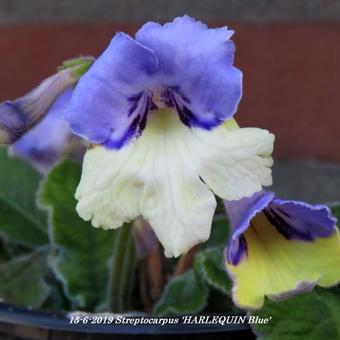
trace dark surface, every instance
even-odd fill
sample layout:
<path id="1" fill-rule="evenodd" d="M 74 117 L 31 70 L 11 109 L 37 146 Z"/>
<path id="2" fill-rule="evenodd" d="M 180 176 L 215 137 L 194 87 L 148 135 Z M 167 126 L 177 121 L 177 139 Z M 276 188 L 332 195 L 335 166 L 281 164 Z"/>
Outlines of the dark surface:
<path id="1" fill-rule="evenodd" d="M 4 325 L 5 324 L 0 323 L 0 339 L 3 340 L 30 339 L 39 340 L 86 340 L 99 339 L 130 340 L 138 339 L 143 340 L 171 339 L 182 340 L 196 339 L 199 340 L 251 340 L 256 338 L 250 330 L 245 331 L 222 333 L 205 333 L 187 334 L 153 335 L 133 334 L 129 335 L 111 334 L 102 334 L 98 333 L 96 334 L 68 332 L 56 331 L 40 329 L 36 328 L 37 329 L 21 326 Z"/>
<path id="2" fill-rule="evenodd" d="M 278 160 L 274 162 L 273 173 L 273 178 L 274 184 L 272 188 L 281 198 L 303 200 L 312 203 L 327 203 L 340 202 L 340 163 L 322 162 L 307 160 Z M 339 141 L 339 155 L 340 153 L 340 139 Z"/>
<path id="3" fill-rule="evenodd" d="M 0 0 L 0 23 L 31 22 L 93 22 L 102 21 L 119 22 L 146 21 L 151 20 L 166 21 L 178 15 L 189 14 L 205 21 L 232 21 L 258 23 L 273 22 L 300 22 L 340 20 L 340 2 L 336 0 L 208 0 L 123 0 L 48 0 Z"/>
<path id="4" fill-rule="evenodd" d="M 97 325 L 85 324 L 87 325 L 75 324 L 70 324 L 68 315 L 60 313 L 51 313 L 27 309 L 28 308 L 15 307 L 5 303 L 0 303 L 0 338 L 7 339 L 16 339 L 14 338 L 25 339 L 53 340 L 60 339 L 110 339 L 152 339 L 167 338 L 186 339 L 191 336 L 200 339 L 253 339 L 254 337 L 248 325 L 228 325 L 222 326 L 196 325 L 182 325 L 157 327 L 143 326 Z"/>

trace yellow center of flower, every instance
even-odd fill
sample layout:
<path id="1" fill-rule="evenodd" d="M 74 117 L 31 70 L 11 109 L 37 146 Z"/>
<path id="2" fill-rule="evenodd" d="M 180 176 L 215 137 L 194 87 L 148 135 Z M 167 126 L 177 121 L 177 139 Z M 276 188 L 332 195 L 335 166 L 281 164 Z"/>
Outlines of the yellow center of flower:
<path id="1" fill-rule="evenodd" d="M 250 309 L 259 308 L 263 305 L 265 295 L 274 300 L 280 300 L 301 292 L 310 290 L 316 285 L 326 287 L 336 284 L 340 279 L 340 238 L 337 230 L 329 238 L 319 238 L 312 242 L 308 242 L 297 240 L 287 240 L 268 220 L 262 212 L 252 219 L 251 226 L 244 234 L 247 244 L 247 255 L 237 266 L 226 264 L 228 270 L 236 282 L 236 286 L 233 291 L 234 300 L 239 305 Z"/>

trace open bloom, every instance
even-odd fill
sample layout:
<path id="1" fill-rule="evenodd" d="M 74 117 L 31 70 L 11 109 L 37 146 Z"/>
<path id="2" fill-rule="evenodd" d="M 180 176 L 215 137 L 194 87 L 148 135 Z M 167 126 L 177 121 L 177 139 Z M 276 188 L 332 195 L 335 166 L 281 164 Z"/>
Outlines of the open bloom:
<path id="1" fill-rule="evenodd" d="M 275 301 L 281 300 L 302 292 L 311 291 L 316 285 L 327 287 L 337 284 L 340 280 L 340 240 L 338 231 L 336 227 L 336 219 L 332 216 L 328 207 L 323 205 L 310 205 L 306 203 L 275 198 L 273 192 L 259 192 L 248 198 L 232 202 L 225 202 L 225 206 L 230 219 L 232 230 L 231 238 L 225 252 L 226 267 L 234 282 L 233 293 L 233 299 L 236 304 L 245 308 L 259 308 L 263 305 L 265 296 Z"/>
<path id="2" fill-rule="evenodd" d="M 76 193 L 78 214 L 86 220 L 91 220 L 94 227 L 115 228 L 141 215 L 148 221 L 163 245 L 167 256 L 178 256 L 197 243 L 208 239 L 216 203 L 213 192 L 224 199 L 239 199 L 260 190 L 263 185 L 271 185 L 271 175 L 273 136 L 266 131 L 254 128 L 240 129 L 233 120 L 225 123 L 235 112 L 241 96 L 241 72 L 233 66 L 234 46 L 229 39 L 233 32 L 226 28 L 208 29 L 206 25 L 185 16 L 163 26 L 155 23 L 148 23 L 141 28 L 134 39 L 120 32 L 112 40 L 109 46 L 77 84 L 66 116 L 74 132 L 94 144 L 87 152 L 84 159 L 82 178 Z"/>
<path id="3" fill-rule="evenodd" d="M 8 150 L 12 154 L 24 158 L 32 162 L 39 170 L 44 171 L 51 167 L 61 156 L 67 153 L 77 155 L 83 148 L 83 142 L 71 132 L 68 122 L 64 118 L 64 110 L 70 99 L 73 91 L 73 87 L 76 83 L 80 76 L 94 60 L 90 57 L 67 60 L 63 66 L 64 68 L 55 74 L 46 79 L 40 84 L 24 96 L 12 101 L 5 101 L 0 104 L 0 143 L 7 144 L 12 144 Z"/>

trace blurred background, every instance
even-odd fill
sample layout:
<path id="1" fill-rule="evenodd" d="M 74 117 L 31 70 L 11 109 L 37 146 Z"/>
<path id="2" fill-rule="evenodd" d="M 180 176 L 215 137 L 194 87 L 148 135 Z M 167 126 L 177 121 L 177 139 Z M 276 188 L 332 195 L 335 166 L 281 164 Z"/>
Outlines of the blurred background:
<path id="1" fill-rule="evenodd" d="M 116 31 L 124 31 L 132 34 L 146 21 L 166 22 L 179 15 L 188 14 L 212 26 L 227 25 L 235 30 L 234 40 L 237 48 L 236 64 L 244 73 L 244 94 L 236 118 L 244 126 L 257 126 L 269 129 L 276 134 L 274 178 L 274 187 L 282 196 L 308 200 L 312 202 L 340 200 L 340 1 L 332 0 L 159 0 L 62 0 L 55 1 L 40 0 L 0 0 L 0 99 L 15 98 L 25 93 L 44 78 L 53 73 L 63 60 L 82 55 L 99 55 Z"/>

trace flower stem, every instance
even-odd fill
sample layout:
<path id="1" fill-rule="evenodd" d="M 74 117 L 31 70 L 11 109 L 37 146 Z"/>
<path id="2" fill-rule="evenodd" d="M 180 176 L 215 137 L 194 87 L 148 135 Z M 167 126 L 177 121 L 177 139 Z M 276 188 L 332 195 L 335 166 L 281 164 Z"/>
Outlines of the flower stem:
<path id="1" fill-rule="evenodd" d="M 123 270 L 121 278 L 121 288 L 122 294 L 119 294 L 118 309 L 123 312 L 125 306 L 125 308 L 130 306 L 131 302 L 131 298 L 133 287 L 135 273 L 136 267 L 136 261 L 135 242 L 132 233 L 130 233 L 130 236 L 127 242 L 126 247 L 124 262 L 122 270 Z"/>
<path id="2" fill-rule="evenodd" d="M 115 247 L 111 265 L 110 277 L 108 291 L 108 307 L 111 312 L 122 312 L 127 306 L 126 302 L 130 301 L 130 297 L 136 260 L 135 259 L 135 248 L 134 241 L 131 230 L 133 225 L 129 224 L 130 225 L 124 225 L 118 232 L 117 238 L 115 243 Z"/>
<path id="3" fill-rule="evenodd" d="M 175 269 L 174 276 L 175 277 L 179 276 L 185 272 L 191 267 L 193 263 L 194 257 L 198 249 L 198 246 L 196 246 L 192 248 L 186 254 L 181 256 L 179 260 Z"/>

